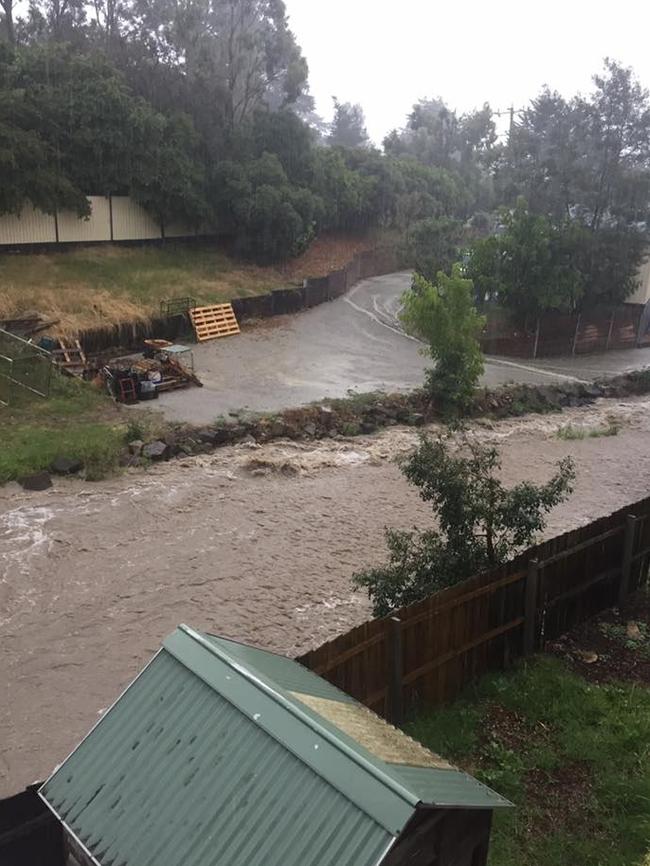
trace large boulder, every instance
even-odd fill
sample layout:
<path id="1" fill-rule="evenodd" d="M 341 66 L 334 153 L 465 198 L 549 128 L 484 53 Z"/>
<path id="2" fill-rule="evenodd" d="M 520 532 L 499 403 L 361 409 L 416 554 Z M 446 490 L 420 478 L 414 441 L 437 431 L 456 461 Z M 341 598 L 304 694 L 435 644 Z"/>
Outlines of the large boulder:
<path id="1" fill-rule="evenodd" d="M 145 444 L 142 450 L 142 456 L 148 460 L 159 461 L 169 459 L 170 453 L 170 447 L 167 443 L 160 440 L 155 440 L 155 441 Z"/>
<path id="2" fill-rule="evenodd" d="M 23 487 L 24 490 L 33 491 L 41 491 L 52 487 L 52 482 L 49 472 L 45 471 L 41 471 L 30 475 L 24 476 L 18 479 L 19 484 Z"/>
<path id="3" fill-rule="evenodd" d="M 84 463 L 80 459 L 63 456 L 57 456 L 50 466 L 50 472 L 54 474 L 63 475 L 68 475 L 80 472 L 83 468 Z"/>

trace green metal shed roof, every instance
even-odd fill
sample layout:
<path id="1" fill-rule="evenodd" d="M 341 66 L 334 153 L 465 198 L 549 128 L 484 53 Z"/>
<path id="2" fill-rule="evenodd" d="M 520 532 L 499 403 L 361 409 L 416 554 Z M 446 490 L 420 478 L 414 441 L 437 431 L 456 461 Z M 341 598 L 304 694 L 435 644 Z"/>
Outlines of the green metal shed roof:
<path id="1" fill-rule="evenodd" d="M 486 809 L 508 802 L 454 768 L 415 767 L 383 761 L 313 707 L 334 706 L 354 713 L 358 705 L 351 698 L 292 660 L 180 626 L 164 643 L 162 649 L 40 790 L 43 798 L 101 866 L 325 866 L 377 866 L 420 802 Z"/>

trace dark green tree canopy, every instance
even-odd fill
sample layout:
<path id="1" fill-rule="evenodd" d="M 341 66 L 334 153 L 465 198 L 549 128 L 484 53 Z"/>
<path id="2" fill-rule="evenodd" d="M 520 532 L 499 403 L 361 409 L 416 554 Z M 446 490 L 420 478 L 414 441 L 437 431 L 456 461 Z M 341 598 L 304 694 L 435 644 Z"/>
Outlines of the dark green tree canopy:
<path id="1" fill-rule="evenodd" d="M 334 110 L 334 115 L 327 140 L 330 145 L 350 148 L 365 147 L 369 144 L 369 140 L 365 125 L 365 118 L 363 110 L 359 104 L 341 103 L 337 98 L 333 96 Z"/>
<path id="2" fill-rule="evenodd" d="M 376 226 L 401 233 L 405 259 L 431 279 L 463 255 L 468 243 L 491 233 L 499 206 L 512 211 L 521 195 L 528 201 L 529 218 L 506 255 L 493 239 L 472 257 L 476 287 L 485 295 L 496 292 L 519 310 L 619 301 L 632 291 L 647 243 L 650 214 L 650 100 L 630 70 L 608 59 L 590 95 L 566 99 L 545 89 L 518 117 L 508 141 L 497 141 L 495 119 L 489 104 L 460 116 L 439 97 L 416 102 L 403 127 L 385 137 L 383 153 L 369 143 L 362 106 L 336 100 L 334 121 L 328 126 L 315 113 L 308 83 L 308 65 L 290 28 L 283 0 L 82 0 L 31 0 L 27 6 L 0 0 L 0 212 L 18 212 L 26 202 L 51 212 L 58 208 L 88 213 L 87 195 L 131 193 L 163 224 L 178 221 L 219 234 L 233 248 L 256 260 L 284 259 L 303 249 L 319 231 L 364 232 Z M 506 289 L 504 254 L 511 271 Z"/>

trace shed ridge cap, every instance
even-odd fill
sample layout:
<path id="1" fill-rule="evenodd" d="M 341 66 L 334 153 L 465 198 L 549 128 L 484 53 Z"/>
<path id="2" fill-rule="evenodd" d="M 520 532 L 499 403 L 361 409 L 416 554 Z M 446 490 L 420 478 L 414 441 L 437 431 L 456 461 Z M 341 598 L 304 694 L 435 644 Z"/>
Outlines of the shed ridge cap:
<path id="1" fill-rule="evenodd" d="M 304 724 L 331 743 L 341 752 L 411 806 L 415 806 L 420 802 L 420 798 L 388 773 L 384 772 L 317 721 L 265 681 L 263 675 L 252 666 L 255 673 L 232 657 L 220 647 L 207 640 L 202 634 L 186 624 L 180 623 L 178 629 L 245 678 Z"/>

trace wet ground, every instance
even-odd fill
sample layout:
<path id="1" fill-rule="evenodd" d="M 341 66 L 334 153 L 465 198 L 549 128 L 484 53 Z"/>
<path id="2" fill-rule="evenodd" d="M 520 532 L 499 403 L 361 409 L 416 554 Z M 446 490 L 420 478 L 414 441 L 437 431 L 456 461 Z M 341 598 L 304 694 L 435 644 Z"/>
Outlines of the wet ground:
<path id="1" fill-rule="evenodd" d="M 10 484 L 0 491 L 0 797 L 46 775 L 61 761 L 179 622 L 288 653 L 309 649 L 362 621 L 370 614 L 366 598 L 353 592 L 350 579 L 355 570 L 384 560 L 383 526 L 424 525 L 429 513 L 391 459 L 414 446 L 416 431 L 395 426 L 373 437 L 305 443 L 278 442 L 263 446 L 239 446 L 95 484 L 59 479 L 50 491 L 26 494 Z M 552 515 L 546 534 L 557 534 L 648 494 L 650 471 L 650 399 L 622 402 L 602 401 L 595 407 L 475 427 L 481 436 L 502 444 L 505 479 L 546 480 L 560 456 L 574 454 L 578 469 L 577 491 Z M 559 425 L 568 424 L 601 425 L 612 412 L 622 425 L 618 436 L 566 442 L 555 437 Z"/>
<path id="2" fill-rule="evenodd" d="M 206 424 L 232 409 L 247 408 L 254 411 L 273 411 L 331 397 L 345 396 L 348 391 L 399 391 L 420 385 L 429 360 L 421 355 L 421 344 L 401 331 L 397 317 L 401 296 L 410 283 L 410 273 L 405 272 L 368 279 L 359 283 L 343 297 L 296 315 L 269 320 L 257 325 L 245 327 L 241 335 L 208 342 L 194 347 L 196 371 L 205 386 L 164 394 L 154 403 L 140 405 L 162 410 L 169 419 Z M 509 381 L 541 383 L 564 378 L 590 380 L 597 376 L 635 369 L 650 363 L 650 349 L 611 352 L 604 355 L 536 361 L 493 358 L 487 359 L 483 383 L 493 387 Z"/>

